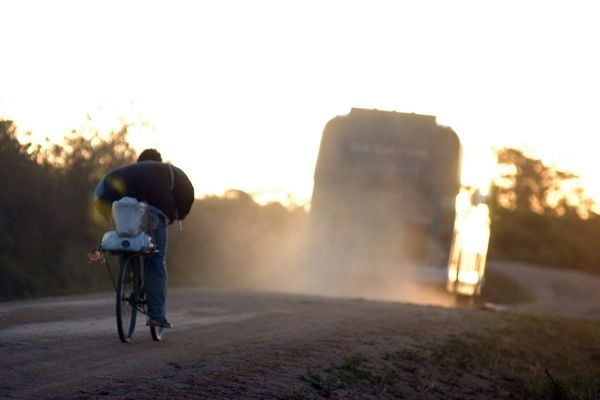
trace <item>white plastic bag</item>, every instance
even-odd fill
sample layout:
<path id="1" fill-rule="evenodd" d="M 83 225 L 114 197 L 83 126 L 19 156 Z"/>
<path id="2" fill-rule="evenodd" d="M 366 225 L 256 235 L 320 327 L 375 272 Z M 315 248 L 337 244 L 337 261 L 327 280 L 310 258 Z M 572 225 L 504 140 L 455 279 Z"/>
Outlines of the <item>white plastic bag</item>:
<path id="1" fill-rule="evenodd" d="M 145 203 L 142 203 L 131 197 L 124 197 L 119 200 L 112 203 L 112 213 L 116 226 L 116 231 L 120 236 L 132 237 L 137 235 L 144 230 L 146 207 Z"/>

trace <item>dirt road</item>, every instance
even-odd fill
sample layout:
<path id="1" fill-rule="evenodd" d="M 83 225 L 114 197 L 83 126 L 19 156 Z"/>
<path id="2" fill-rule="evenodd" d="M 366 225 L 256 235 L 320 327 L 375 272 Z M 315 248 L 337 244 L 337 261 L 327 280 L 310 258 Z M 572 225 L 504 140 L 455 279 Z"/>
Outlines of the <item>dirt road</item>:
<path id="1" fill-rule="evenodd" d="M 140 325 L 132 342 L 126 345 L 119 342 L 114 324 L 114 299 L 111 293 L 87 296 L 0 303 L 0 398 L 31 399 L 96 399 L 105 398 L 128 399 L 187 399 L 197 398 L 284 399 L 320 397 L 337 398 L 355 398 L 357 393 L 346 393 L 314 372 L 374 355 L 385 359 L 403 354 L 403 363 L 411 364 L 410 354 L 418 349 L 433 348 L 449 338 L 475 331 L 489 325 L 499 314 L 479 309 L 457 309 L 434 305 L 373 301 L 356 298 L 333 298 L 303 295 L 197 289 L 170 290 L 169 299 L 170 318 L 175 326 L 160 343 L 153 342 L 146 327 Z M 517 306 L 515 311 L 574 313 L 577 317 L 600 318 L 600 302 L 590 303 L 590 296 L 582 301 L 581 288 L 593 296 L 600 296 L 600 279 L 576 275 L 555 275 L 556 271 L 539 270 L 533 267 L 522 269 L 502 265 L 503 270 L 513 274 L 525 274 L 538 299 L 530 304 Z M 419 375 L 407 368 L 405 377 L 400 376 L 401 392 L 386 392 L 385 381 L 380 385 L 382 391 L 361 393 L 360 398 L 500 398 L 507 394 L 503 386 L 483 375 L 463 375 L 454 380 L 434 379 L 435 369 L 432 365 Z M 507 375 L 507 383 L 515 378 Z"/>
<path id="2" fill-rule="evenodd" d="M 600 319 L 600 277 L 569 270 L 531 265 L 501 262 L 492 262 L 489 268 L 500 272 L 516 281 L 529 290 L 533 297 L 533 301 L 512 306 L 513 311 L 521 311 L 590 319 Z"/>

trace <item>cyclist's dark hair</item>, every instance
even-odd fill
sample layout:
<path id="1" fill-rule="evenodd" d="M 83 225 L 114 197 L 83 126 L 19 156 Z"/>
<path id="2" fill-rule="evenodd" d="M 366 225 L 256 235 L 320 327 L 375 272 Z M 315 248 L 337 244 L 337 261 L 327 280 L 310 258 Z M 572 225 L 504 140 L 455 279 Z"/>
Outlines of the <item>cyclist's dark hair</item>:
<path id="1" fill-rule="evenodd" d="M 138 157 L 137 162 L 146 161 L 153 161 L 162 162 L 162 157 L 160 153 L 155 149 L 151 148 L 149 149 L 145 149 Z"/>

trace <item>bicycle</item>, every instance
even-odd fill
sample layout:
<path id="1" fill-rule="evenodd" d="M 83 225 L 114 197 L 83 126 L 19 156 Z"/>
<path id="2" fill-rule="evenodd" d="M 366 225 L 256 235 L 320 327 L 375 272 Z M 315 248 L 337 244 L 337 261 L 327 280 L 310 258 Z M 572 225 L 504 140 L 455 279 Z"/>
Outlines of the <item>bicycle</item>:
<path id="1" fill-rule="evenodd" d="M 116 308 L 117 328 L 120 340 L 125 343 L 129 342 L 133 336 L 136 324 L 137 312 L 147 315 L 147 308 L 144 287 L 144 281 L 143 277 L 144 273 L 143 265 L 144 261 L 144 254 L 135 253 L 131 253 L 124 256 L 125 259 L 121 261 L 120 271 L 116 294 Z M 165 328 L 161 327 L 150 326 L 150 330 L 151 336 L 154 341 L 158 341 L 162 340 Z"/>
<path id="2" fill-rule="evenodd" d="M 124 343 L 129 343 L 135 331 L 137 315 L 139 313 L 147 315 L 146 294 L 144 288 L 144 258 L 156 251 L 153 240 L 148 231 L 147 205 L 134 199 L 126 197 L 113 203 L 113 216 L 117 226 L 116 230 L 106 232 L 99 247 L 91 251 L 88 255 L 91 261 L 99 261 L 106 265 L 116 292 L 116 317 L 117 329 L 120 340 Z M 109 266 L 106 254 L 119 257 L 119 269 L 118 282 L 115 282 Z M 151 337 L 155 341 L 161 341 L 164 335 L 164 327 L 150 326 Z"/>

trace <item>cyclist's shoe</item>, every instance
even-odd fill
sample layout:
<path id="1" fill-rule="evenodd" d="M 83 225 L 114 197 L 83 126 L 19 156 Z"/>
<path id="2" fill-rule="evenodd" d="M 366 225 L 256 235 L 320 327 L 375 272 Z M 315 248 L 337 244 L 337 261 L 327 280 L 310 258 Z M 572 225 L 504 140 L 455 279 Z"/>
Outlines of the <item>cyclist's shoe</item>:
<path id="1" fill-rule="evenodd" d="M 167 318 L 163 318 L 161 319 L 149 319 L 146 323 L 147 326 L 156 327 L 166 328 L 168 329 L 172 328 L 172 324 L 165 319 Z"/>

